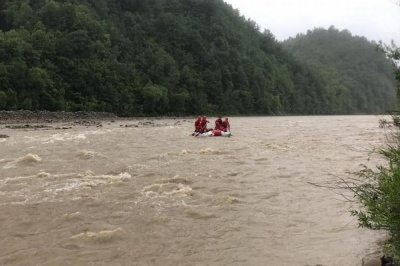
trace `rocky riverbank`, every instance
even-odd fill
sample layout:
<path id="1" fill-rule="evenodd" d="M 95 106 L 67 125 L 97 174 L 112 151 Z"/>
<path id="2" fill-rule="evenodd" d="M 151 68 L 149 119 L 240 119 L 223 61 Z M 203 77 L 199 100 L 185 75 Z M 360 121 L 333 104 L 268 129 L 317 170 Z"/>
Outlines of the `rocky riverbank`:
<path id="1" fill-rule="evenodd" d="M 72 122 L 76 122 L 81 123 L 85 121 L 90 122 L 104 120 L 113 120 L 120 119 L 119 117 L 111 113 L 101 112 L 67 112 L 59 111 L 61 112 L 39 111 L 30 111 L 23 110 L 19 111 L 0 111 L 0 124 L 12 124 L 35 123 L 53 123 Z"/>
<path id="2" fill-rule="evenodd" d="M 77 126 L 94 127 L 101 127 L 117 123 L 119 127 L 151 127 L 172 126 L 181 124 L 183 122 L 192 123 L 192 118 L 166 117 L 119 117 L 114 114 L 105 112 L 65 112 L 61 111 L 57 112 L 43 111 L 23 111 L 0 111 L 0 128 L 31 130 L 50 130 L 48 129 L 64 130 L 71 129 Z M 8 135 L 0 134 L 0 139 L 9 137 Z"/>

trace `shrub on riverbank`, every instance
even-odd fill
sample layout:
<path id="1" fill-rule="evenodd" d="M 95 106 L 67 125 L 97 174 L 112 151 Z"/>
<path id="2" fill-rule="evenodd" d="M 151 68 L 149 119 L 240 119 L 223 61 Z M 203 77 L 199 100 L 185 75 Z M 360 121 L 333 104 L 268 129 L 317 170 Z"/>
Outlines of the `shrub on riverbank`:
<path id="1" fill-rule="evenodd" d="M 361 182 L 350 187 L 354 193 L 356 198 L 361 205 L 359 210 L 353 210 L 351 214 L 357 217 L 361 227 L 372 229 L 381 229 L 388 232 L 388 239 L 384 252 L 393 256 L 399 261 L 400 255 L 400 124 L 395 122 L 399 120 L 400 116 L 393 116 L 393 124 L 395 128 L 390 137 L 390 142 L 385 148 L 378 151 L 385 159 L 387 163 L 385 166 L 381 165 L 375 170 L 366 167 L 357 174 Z"/>

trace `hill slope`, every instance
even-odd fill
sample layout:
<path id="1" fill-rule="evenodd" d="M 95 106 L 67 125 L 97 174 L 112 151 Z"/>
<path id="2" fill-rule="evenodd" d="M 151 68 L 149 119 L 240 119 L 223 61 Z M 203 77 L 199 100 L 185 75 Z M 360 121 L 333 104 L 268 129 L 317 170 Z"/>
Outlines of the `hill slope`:
<path id="1" fill-rule="evenodd" d="M 396 83 L 392 65 L 383 53 L 376 48 L 376 43 L 370 42 L 363 37 L 353 36 L 348 30 L 339 31 L 332 26 L 328 29 L 315 29 L 305 34 L 299 35 L 284 42 L 284 47 L 298 59 L 310 66 L 319 73 L 324 82 L 329 100 L 327 101 L 334 113 L 372 113 L 381 112 L 383 106 L 388 110 L 396 107 Z"/>
<path id="2" fill-rule="evenodd" d="M 218 113 L 241 114 L 274 114 L 279 113 L 310 114 L 348 113 L 381 110 L 391 104 L 390 93 L 385 93 L 368 109 L 351 95 L 332 90 L 326 79 L 321 79 L 318 72 L 306 66 L 286 51 L 270 32 L 260 33 L 256 23 L 246 19 L 230 6 L 220 0 L 5 0 L 0 2 L 0 109 L 11 110 L 17 109 L 38 110 L 99 111 L 113 112 L 119 115 L 145 115 Z M 370 97 L 375 98 L 373 88 Z M 381 81 L 389 86 L 390 82 Z"/>

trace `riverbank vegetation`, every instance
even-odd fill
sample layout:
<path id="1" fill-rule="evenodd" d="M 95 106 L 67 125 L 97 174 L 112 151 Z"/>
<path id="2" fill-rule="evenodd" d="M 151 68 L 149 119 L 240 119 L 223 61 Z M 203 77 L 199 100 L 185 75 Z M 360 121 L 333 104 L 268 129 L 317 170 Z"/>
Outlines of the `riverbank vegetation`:
<path id="1" fill-rule="evenodd" d="M 382 52 L 372 49 L 375 45 L 364 38 L 353 37 L 348 31 L 340 32 L 336 30 L 318 31 L 292 40 L 285 45 L 277 41 L 269 30 L 261 32 L 258 25 L 221 0 L 5 0 L 0 2 L 0 110 L 101 111 L 114 113 L 120 116 L 215 114 L 219 113 L 249 115 L 294 114 L 338 114 L 381 113 L 395 104 L 395 85 L 392 73 L 388 71 L 390 63 Z M 300 56 L 308 53 L 302 45 L 308 45 L 317 52 L 311 62 Z M 317 42 L 314 38 L 327 40 Z"/>
<path id="2" fill-rule="evenodd" d="M 357 182 L 348 186 L 354 193 L 355 197 L 360 204 L 360 209 L 352 210 L 352 215 L 357 217 L 361 227 L 372 229 L 380 229 L 388 232 L 388 239 L 387 244 L 384 249 L 384 252 L 395 257 L 396 261 L 400 261 L 400 111 L 392 112 L 392 123 L 381 123 L 382 128 L 390 125 L 394 126 L 387 138 L 388 142 L 387 146 L 378 152 L 384 157 L 386 164 L 378 166 L 376 170 L 365 167 L 364 169 L 357 174 L 361 183 Z M 382 47 L 393 60 L 397 81 L 400 86 L 400 69 L 398 63 L 400 59 L 400 50 L 393 45 L 391 46 Z"/>

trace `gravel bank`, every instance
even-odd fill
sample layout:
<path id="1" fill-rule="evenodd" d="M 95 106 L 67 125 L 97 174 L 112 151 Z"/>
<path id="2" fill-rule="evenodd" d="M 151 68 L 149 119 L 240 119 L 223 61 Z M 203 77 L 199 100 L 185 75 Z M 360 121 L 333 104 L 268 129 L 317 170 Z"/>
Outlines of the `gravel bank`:
<path id="1" fill-rule="evenodd" d="M 115 120 L 120 118 L 112 113 L 100 112 L 67 112 L 59 111 L 61 112 L 39 111 L 27 111 L 0 111 L 0 124 L 10 124 L 33 123 L 48 123 L 71 122 L 93 121 L 106 120 Z"/>

